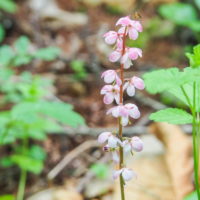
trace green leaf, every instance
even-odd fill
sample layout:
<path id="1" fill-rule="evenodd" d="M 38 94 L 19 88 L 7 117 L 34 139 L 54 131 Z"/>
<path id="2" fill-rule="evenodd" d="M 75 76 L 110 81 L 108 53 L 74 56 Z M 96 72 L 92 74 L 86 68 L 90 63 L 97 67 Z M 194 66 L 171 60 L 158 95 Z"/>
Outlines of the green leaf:
<path id="1" fill-rule="evenodd" d="M 22 169 L 29 171 L 33 173 L 38 174 L 42 171 L 43 167 L 43 162 L 41 160 L 37 160 L 29 157 L 27 156 L 15 154 L 11 156 L 11 160 L 16 164 Z"/>
<path id="2" fill-rule="evenodd" d="M 15 55 L 12 48 L 10 46 L 6 45 L 5 45 L 1 47 L 0 50 L 0 66 L 9 66 L 7 65 L 11 64 L 11 62 Z"/>
<path id="3" fill-rule="evenodd" d="M 13 163 L 11 159 L 9 158 L 11 157 L 5 157 L 1 159 L 0 160 L 0 165 L 3 167 L 9 167 L 13 165 Z"/>
<path id="4" fill-rule="evenodd" d="M 45 161 L 46 156 L 46 152 L 41 147 L 37 145 L 32 145 L 29 150 L 29 156 L 32 158 L 43 161 L 44 159 Z"/>
<path id="5" fill-rule="evenodd" d="M 186 53 L 187 58 L 188 57 L 190 64 L 190 66 L 194 68 L 199 67 L 200 67 L 200 44 L 198 45 L 196 45 L 193 49 L 193 54 L 191 53 Z"/>
<path id="6" fill-rule="evenodd" d="M 158 122 L 167 122 L 173 124 L 185 124 L 192 123 L 192 115 L 181 109 L 173 108 L 166 108 L 168 109 L 161 110 L 150 115 L 150 119 L 155 121 Z"/>
<path id="7" fill-rule="evenodd" d="M 165 18 L 172 21 L 173 22 L 179 25 L 187 26 L 188 25 L 192 22 L 196 21 L 198 20 L 198 16 L 196 11 L 194 7 L 190 4 L 183 3 L 177 2 L 176 3 L 166 4 L 160 6 L 159 9 L 159 13 Z"/>
<path id="8" fill-rule="evenodd" d="M 6 194 L 7 195 L 2 195 L 0 196 L 0 200 L 14 200 L 16 198 L 12 195 Z"/>
<path id="9" fill-rule="evenodd" d="M 5 37 L 5 30 L 2 24 L 0 24 L 0 44 L 2 42 Z"/>
<path id="10" fill-rule="evenodd" d="M 17 52 L 17 53 L 22 54 L 27 54 L 30 43 L 30 41 L 26 36 L 22 36 L 20 37 L 15 41 L 14 45 L 15 49 Z"/>
<path id="11" fill-rule="evenodd" d="M 60 102 L 41 102 L 38 106 L 39 112 L 40 112 L 45 115 L 53 118 L 64 124 L 69 125 L 73 127 L 77 127 L 78 125 L 82 125 L 84 124 L 84 120 L 82 116 L 72 110 L 72 106 L 68 104 Z"/>
<path id="12" fill-rule="evenodd" d="M 99 163 L 95 163 L 97 164 L 93 164 L 90 168 L 90 169 L 99 179 L 103 179 L 107 178 L 109 173 L 109 169 L 107 165 Z"/>
<path id="13" fill-rule="evenodd" d="M 48 61 L 54 60 L 60 53 L 60 49 L 56 47 L 49 47 L 47 48 L 42 48 L 37 51 L 34 55 L 35 58 L 37 58 Z"/>
<path id="14" fill-rule="evenodd" d="M 193 80 L 194 76 L 192 73 L 180 72 L 178 68 L 172 68 L 168 69 L 164 69 L 158 70 L 144 74 L 144 78 L 147 91 L 153 94 L 159 93 L 170 89 L 175 87 L 176 86 L 180 86 L 192 80 Z"/>
<path id="15" fill-rule="evenodd" d="M 198 200 L 197 191 L 194 191 L 188 195 L 183 199 L 185 200 Z"/>
<path id="16" fill-rule="evenodd" d="M 10 13 L 14 13 L 17 9 L 17 7 L 15 3 L 16 2 L 14 2 L 11 0 L 0 0 L 0 9 L 1 9 L 5 11 Z"/>
<path id="17" fill-rule="evenodd" d="M 32 57 L 28 55 L 18 55 L 18 57 L 17 55 L 13 61 L 13 66 L 19 66 L 28 64 L 32 61 Z"/>

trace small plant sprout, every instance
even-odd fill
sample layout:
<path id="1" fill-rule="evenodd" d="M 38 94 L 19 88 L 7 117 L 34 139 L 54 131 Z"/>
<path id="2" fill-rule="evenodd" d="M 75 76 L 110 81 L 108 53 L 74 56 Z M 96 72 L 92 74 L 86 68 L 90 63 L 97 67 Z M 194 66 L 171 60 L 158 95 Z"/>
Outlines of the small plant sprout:
<path id="1" fill-rule="evenodd" d="M 114 46 L 114 50 L 109 56 L 109 60 L 112 62 L 120 61 L 120 68 L 115 70 L 108 70 L 102 73 L 101 77 L 107 85 L 104 86 L 101 90 L 101 94 L 104 95 L 103 102 L 106 104 L 110 104 L 114 102 L 118 105 L 111 108 L 107 111 L 107 114 L 111 114 L 113 117 L 118 119 L 118 133 L 104 132 L 99 135 L 98 142 L 102 144 L 107 144 L 102 148 L 106 152 L 112 152 L 112 160 L 116 163 L 118 163 L 118 169 L 113 172 L 113 178 L 117 180 L 118 176 L 120 180 L 121 200 L 125 200 L 124 186 L 126 182 L 137 176 L 133 171 L 127 167 L 124 161 L 124 157 L 129 151 L 133 156 L 133 152 L 138 152 L 142 151 L 143 147 L 143 143 L 141 139 L 137 137 L 127 138 L 123 137 L 123 127 L 131 123 L 130 118 L 137 119 L 140 117 L 140 112 L 138 108 L 135 104 L 130 103 L 124 104 L 123 95 L 125 90 L 129 96 L 134 96 L 136 88 L 137 89 L 141 90 L 145 88 L 143 80 L 135 76 L 128 79 L 124 77 L 124 69 L 129 69 L 133 64 L 132 62 L 142 56 L 142 50 L 138 48 L 129 48 L 126 44 L 127 39 L 135 40 L 138 38 L 139 32 L 142 32 L 142 26 L 139 21 L 133 20 L 128 16 L 120 18 L 117 22 L 115 26 L 119 27 L 118 31 L 110 31 L 104 34 L 104 38 L 106 43 Z"/>

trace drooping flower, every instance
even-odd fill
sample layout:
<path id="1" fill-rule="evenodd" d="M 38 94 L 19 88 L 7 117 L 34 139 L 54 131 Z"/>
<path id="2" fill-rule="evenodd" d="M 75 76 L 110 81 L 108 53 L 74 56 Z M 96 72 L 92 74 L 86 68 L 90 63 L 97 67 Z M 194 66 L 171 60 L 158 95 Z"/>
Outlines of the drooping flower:
<path id="1" fill-rule="evenodd" d="M 121 144 L 123 148 L 125 153 L 128 152 L 133 152 L 131 151 L 139 152 L 143 150 L 143 142 L 139 137 L 136 136 L 132 137 L 129 141 L 129 139 L 123 141 Z"/>
<path id="2" fill-rule="evenodd" d="M 109 56 L 109 57 L 110 62 L 115 62 L 119 61 L 120 57 L 121 59 L 122 52 L 121 54 L 121 49 L 116 49 L 116 50 L 112 52 Z"/>
<path id="3" fill-rule="evenodd" d="M 110 45 L 112 45 L 117 42 L 117 41 L 119 38 L 119 34 L 117 32 L 113 31 L 108 31 L 110 32 L 105 33 L 103 37 L 105 38 L 105 42 Z"/>
<path id="4" fill-rule="evenodd" d="M 122 175 L 124 181 L 129 181 L 133 178 L 135 177 L 136 179 L 137 175 L 136 176 L 135 172 L 128 168 L 122 168 L 122 169 L 114 171 L 113 174 L 113 178 L 116 179 L 121 175 Z"/>
<path id="5" fill-rule="evenodd" d="M 105 85 L 101 90 L 101 94 L 104 95 L 104 99 L 103 100 L 105 104 L 110 104 L 115 100 L 117 104 L 119 103 L 120 93 L 120 87 L 117 85 Z"/>
<path id="6" fill-rule="evenodd" d="M 146 87 L 145 86 L 144 82 L 141 78 L 134 76 L 129 80 L 131 81 L 127 81 L 124 85 L 123 89 L 126 90 L 127 94 L 130 96 L 134 96 L 135 92 L 135 88 L 140 89 L 138 90 L 142 90 Z"/>
<path id="7" fill-rule="evenodd" d="M 110 132 L 104 132 L 100 134 L 98 138 L 98 142 L 102 144 L 106 142 L 106 141 L 108 142 L 107 147 L 107 148 L 111 147 L 109 148 L 115 148 L 119 145 L 117 144 L 120 143 L 120 140 Z"/>
<path id="8" fill-rule="evenodd" d="M 120 18 L 117 22 L 116 25 L 116 26 L 120 25 L 122 26 L 118 31 L 118 33 L 123 35 L 125 32 L 125 30 L 127 35 L 128 33 L 129 38 L 133 40 L 136 40 L 137 39 L 139 34 L 138 32 L 142 32 L 143 29 L 141 23 L 139 21 L 135 20 L 131 20 L 129 16 L 128 16 Z"/>
<path id="9" fill-rule="evenodd" d="M 138 119 L 140 116 L 140 112 L 138 108 L 135 104 L 128 103 L 128 104 L 116 106 L 112 108 L 107 111 L 107 114 L 112 114 L 112 116 L 116 118 L 121 117 L 121 124 L 124 126 L 128 125 L 129 120 L 129 116 L 130 117 L 134 119 Z"/>
<path id="10" fill-rule="evenodd" d="M 112 83 L 115 81 L 118 86 L 119 84 L 119 87 L 122 83 L 122 82 L 117 73 L 115 70 L 106 70 L 106 71 L 102 73 L 101 78 L 103 78 L 105 83 L 109 83 L 107 84 Z"/>
<path id="11" fill-rule="evenodd" d="M 126 48 L 125 53 L 122 57 L 121 59 L 121 63 L 124 64 L 124 68 L 126 69 L 130 68 L 130 67 L 132 64 L 132 60 L 135 60 L 139 58 L 137 57 L 142 57 L 142 50 L 138 48 Z"/>

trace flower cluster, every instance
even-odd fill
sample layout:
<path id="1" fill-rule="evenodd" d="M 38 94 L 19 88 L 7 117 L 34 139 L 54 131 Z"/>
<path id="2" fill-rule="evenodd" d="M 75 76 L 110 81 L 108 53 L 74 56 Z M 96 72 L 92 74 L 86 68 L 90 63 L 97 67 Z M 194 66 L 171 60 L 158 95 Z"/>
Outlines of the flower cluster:
<path id="1" fill-rule="evenodd" d="M 143 90 L 145 86 L 143 80 L 135 75 L 131 78 L 123 78 L 123 71 L 130 68 L 133 64 L 133 61 L 137 59 L 142 56 L 142 50 L 138 48 L 131 48 L 126 46 L 126 39 L 128 38 L 134 40 L 138 38 L 140 32 L 142 32 L 142 26 L 139 21 L 130 19 L 130 16 L 120 18 L 115 25 L 119 27 L 118 31 L 110 31 L 104 34 L 104 38 L 106 43 L 114 46 L 114 50 L 109 56 L 109 60 L 112 62 L 120 62 L 120 69 L 114 70 L 108 70 L 102 73 L 102 76 L 101 76 L 106 84 L 101 90 L 101 95 L 104 95 L 103 102 L 106 104 L 110 104 L 114 102 L 117 105 L 111 108 L 107 111 L 107 114 L 111 114 L 114 118 L 118 118 L 119 122 L 119 133 L 117 134 L 110 132 L 104 132 L 100 134 L 98 138 L 98 142 L 105 145 L 103 149 L 107 152 L 112 152 L 112 158 L 115 163 L 119 163 L 119 170 L 114 171 L 113 176 L 114 179 L 121 177 L 123 180 L 123 185 L 126 181 L 130 180 L 137 175 L 130 169 L 125 167 L 124 160 L 120 156 L 127 153 L 141 152 L 143 148 L 143 143 L 140 138 L 135 136 L 131 138 L 123 137 L 122 132 L 122 128 L 130 123 L 130 119 L 138 119 L 140 116 L 140 112 L 138 108 L 135 104 L 130 103 L 124 104 L 123 101 L 123 95 L 125 91 L 130 98 L 135 95 L 136 89 Z"/>

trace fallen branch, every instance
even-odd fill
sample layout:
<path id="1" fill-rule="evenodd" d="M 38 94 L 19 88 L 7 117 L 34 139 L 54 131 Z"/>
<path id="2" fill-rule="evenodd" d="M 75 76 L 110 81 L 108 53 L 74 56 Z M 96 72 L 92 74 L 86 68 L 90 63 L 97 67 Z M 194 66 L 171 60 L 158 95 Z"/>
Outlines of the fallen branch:
<path id="1" fill-rule="evenodd" d="M 51 180 L 55 178 L 71 161 L 77 157 L 82 153 L 87 150 L 94 147 L 99 147 L 99 145 L 96 140 L 90 140 L 88 141 L 87 141 L 83 143 L 74 149 L 65 156 L 53 169 L 49 172 L 47 176 L 49 180 Z"/>

